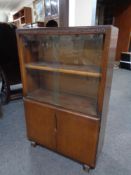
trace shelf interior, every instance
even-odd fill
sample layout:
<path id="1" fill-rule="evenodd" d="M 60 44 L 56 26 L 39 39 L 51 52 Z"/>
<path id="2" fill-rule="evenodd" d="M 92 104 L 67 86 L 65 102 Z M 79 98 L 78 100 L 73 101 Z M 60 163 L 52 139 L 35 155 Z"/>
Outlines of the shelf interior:
<path id="1" fill-rule="evenodd" d="M 62 107 L 67 109 L 85 114 L 88 114 L 93 116 L 97 116 L 97 109 L 98 93 L 100 85 L 101 77 L 101 73 L 104 38 L 103 34 L 98 35 L 94 34 L 86 35 L 74 35 L 72 34 L 68 36 L 66 35 L 49 35 L 45 36 L 39 35 L 25 35 L 23 39 L 24 43 L 24 60 L 27 77 L 26 84 L 27 82 L 27 96 L 32 99 L 38 101 Z"/>
<path id="2" fill-rule="evenodd" d="M 25 16 L 21 17 L 21 24 L 24 24 L 25 22 L 25 17 L 23 17 Z"/>
<path id="3" fill-rule="evenodd" d="M 61 64 L 51 63 L 39 62 L 37 63 L 30 63 L 25 65 L 27 66 L 25 66 L 27 69 L 40 70 L 52 72 L 55 72 L 67 74 L 71 74 L 83 76 L 88 76 L 96 78 L 100 78 L 101 77 L 100 68 L 98 66 L 94 66 L 90 65 L 92 66 L 78 65 L 67 65 Z"/>
<path id="4" fill-rule="evenodd" d="M 53 93 L 52 91 L 46 90 L 40 88 L 40 89 L 35 90 L 29 93 L 28 93 L 27 97 L 34 100 L 41 102 L 45 102 L 46 103 L 51 104 L 68 109 L 85 114 L 89 114 L 95 116 L 96 118 L 97 114 L 96 105 L 97 107 L 95 100 L 91 99 L 92 98 L 83 97 L 78 95 L 74 95 L 66 93 Z"/>

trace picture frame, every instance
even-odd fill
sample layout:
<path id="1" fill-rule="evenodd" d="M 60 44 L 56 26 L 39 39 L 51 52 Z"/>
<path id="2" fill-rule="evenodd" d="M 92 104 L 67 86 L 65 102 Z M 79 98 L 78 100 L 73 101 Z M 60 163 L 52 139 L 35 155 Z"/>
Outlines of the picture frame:
<path id="1" fill-rule="evenodd" d="M 35 0 L 33 3 L 34 10 L 35 22 L 44 22 L 45 16 L 45 11 L 44 0 Z"/>

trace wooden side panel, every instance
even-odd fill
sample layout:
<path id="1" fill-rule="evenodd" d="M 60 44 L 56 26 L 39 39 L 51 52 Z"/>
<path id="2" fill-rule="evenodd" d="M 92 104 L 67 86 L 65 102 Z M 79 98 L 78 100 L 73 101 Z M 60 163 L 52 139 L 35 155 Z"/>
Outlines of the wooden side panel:
<path id="1" fill-rule="evenodd" d="M 31 74 L 25 67 L 26 64 L 31 62 L 35 60 L 36 60 L 35 54 L 34 56 L 31 52 L 29 47 L 27 47 L 28 45 L 23 39 L 23 37 L 21 35 L 17 34 L 17 39 L 19 55 L 20 68 L 21 70 L 21 75 L 23 87 L 23 96 L 26 96 L 27 94 L 27 93 L 39 88 L 39 82 L 40 84 L 39 79 L 38 73 L 37 71 L 34 75 L 34 71 L 32 71 L 32 76 Z"/>
<path id="2" fill-rule="evenodd" d="M 17 36 L 17 43 L 18 47 L 19 59 L 20 64 L 21 76 L 23 88 L 23 95 L 25 96 L 27 92 L 27 82 L 26 73 L 24 59 L 24 55 L 23 50 L 24 46 L 23 41 L 20 35 L 18 33 Z"/>
<path id="3" fill-rule="evenodd" d="M 99 93 L 99 107 L 103 108 L 102 109 L 101 124 L 100 135 L 98 149 L 98 153 L 101 152 L 103 146 L 105 133 L 107 118 L 109 103 L 110 95 L 112 80 L 113 72 L 113 68 L 115 56 L 117 43 L 118 33 L 118 29 L 113 27 L 112 28 L 110 31 L 108 31 L 106 38 L 105 45 L 109 47 L 105 47 L 105 52 L 103 56 L 103 60 L 102 71 L 103 69 L 102 76 L 102 80 Z"/>
<path id="4" fill-rule="evenodd" d="M 112 76 L 113 70 L 113 66 L 115 57 L 117 41 L 118 33 L 118 29 L 113 27 L 110 27 L 106 32 L 104 46 L 103 54 L 102 59 L 102 68 L 101 66 L 102 71 L 102 75 L 100 84 L 99 88 L 98 97 L 98 110 L 101 115 L 103 108 L 104 95 L 106 94 L 106 87 L 108 82 L 108 86 L 109 84 L 111 89 Z M 107 101 L 109 101 L 110 93 L 107 93 L 107 97 L 108 97 Z"/>
<path id="5" fill-rule="evenodd" d="M 27 131 L 27 135 L 29 139 L 30 140 L 45 146 L 54 150 L 55 150 L 56 145 L 55 126 L 56 125 L 55 120 L 55 115 L 54 110 L 48 107 L 43 105 L 43 104 L 31 101 L 26 99 L 27 100 L 24 100 L 25 109 L 26 119 Z"/>
<path id="6" fill-rule="evenodd" d="M 87 117 L 79 116 L 76 115 L 72 113 L 70 113 L 58 111 L 56 115 L 57 117 L 57 151 L 60 153 L 78 161 L 82 163 L 88 164 L 89 166 L 93 167 L 95 166 L 96 158 L 97 143 L 99 134 L 99 119 L 92 119 Z"/>
<path id="7" fill-rule="evenodd" d="M 117 48 L 116 60 L 119 61 L 121 57 L 121 52 L 128 52 L 129 50 L 130 39 L 131 33 L 130 35 L 131 31 L 131 20 L 127 20 L 130 19 L 131 19 L 131 4 L 122 11 L 119 12 L 121 13 L 117 13 L 119 14 L 115 16 L 115 23 L 114 25 L 118 27 L 120 32 L 119 33 Z"/>

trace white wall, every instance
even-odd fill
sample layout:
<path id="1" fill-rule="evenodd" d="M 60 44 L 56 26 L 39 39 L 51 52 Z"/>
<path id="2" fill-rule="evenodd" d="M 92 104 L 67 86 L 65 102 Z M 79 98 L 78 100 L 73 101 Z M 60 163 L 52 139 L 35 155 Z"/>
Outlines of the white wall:
<path id="1" fill-rule="evenodd" d="M 8 22 L 8 12 L 7 12 L 0 10 L 0 22 Z"/>
<path id="2" fill-rule="evenodd" d="M 69 26 L 88 26 L 95 25 L 96 9 L 97 0 L 69 0 Z M 34 22 L 33 3 L 29 3 L 27 4 L 20 4 L 19 8 L 14 10 L 13 12 L 9 14 L 9 21 L 10 21 L 14 20 L 12 18 L 13 13 L 14 13 L 19 10 L 24 6 L 27 6 L 32 8 L 32 12 L 33 22 Z M 5 20 L 5 16 L 1 16 L 0 14 L 0 21 L 1 19 L 1 18 Z"/>
<path id="3" fill-rule="evenodd" d="M 75 11 L 76 4 L 76 0 L 69 0 L 69 26 L 75 26 L 75 15 L 76 9 Z"/>
<path id="4" fill-rule="evenodd" d="M 69 0 L 69 26 L 88 26 L 95 25 L 96 8 L 97 0 Z"/>

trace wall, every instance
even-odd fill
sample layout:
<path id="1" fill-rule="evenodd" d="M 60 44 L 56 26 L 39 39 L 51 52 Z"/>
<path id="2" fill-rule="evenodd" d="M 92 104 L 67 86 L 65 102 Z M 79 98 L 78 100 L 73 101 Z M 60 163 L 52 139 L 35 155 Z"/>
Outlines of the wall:
<path id="1" fill-rule="evenodd" d="M 118 43 L 117 47 L 116 60 L 120 60 L 120 59 L 121 52 L 125 51 L 124 52 L 128 51 L 129 47 L 130 38 L 131 32 L 131 5 L 130 5 L 125 9 L 124 10 L 124 11 L 118 13 L 120 14 L 116 15 L 115 20 L 115 21 L 114 25 L 118 27 L 119 28 L 119 32 Z"/>
<path id="2" fill-rule="evenodd" d="M 97 0 L 69 0 L 69 26 L 88 26 L 95 25 L 96 8 L 96 6 Z"/>
<path id="3" fill-rule="evenodd" d="M 97 0 L 69 0 L 69 22 L 69 26 L 88 26 L 95 25 L 96 8 L 96 6 Z M 62 6 L 62 10 L 60 14 L 62 15 L 62 19 L 67 18 L 68 18 L 68 10 L 65 9 L 67 8 L 65 4 L 66 4 L 67 0 L 60 0 L 61 4 L 63 3 L 65 5 L 60 5 Z M 9 21 L 13 21 L 12 16 L 13 14 L 19 10 L 24 6 L 33 7 L 33 5 L 32 3 L 28 4 L 22 4 L 21 2 L 20 6 L 9 14 Z M 68 19 L 66 19 L 66 23 L 67 23 L 68 23 Z M 34 14 L 33 16 L 33 23 L 34 21 Z M 63 11 L 67 10 L 66 11 L 66 12 Z M 68 6 L 68 3 L 67 4 Z M 32 11 L 33 13 L 33 10 Z"/>
<path id="4" fill-rule="evenodd" d="M 8 22 L 8 14 L 6 13 L 9 13 L 1 10 L 0 11 L 0 22 Z"/>
<path id="5" fill-rule="evenodd" d="M 25 4 L 21 3 L 18 7 L 18 8 L 14 10 L 9 13 L 8 14 L 8 22 L 12 22 L 13 20 L 13 14 L 14 14 L 24 7 L 28 7 L 32 8 L 32 22 L 35 22 L 35 20 L 33 8 L 33 3 L 23 3 Z"/>
<path id="6" fill-rule="evenodd" d="M 76 5 L 76 1 L 74 0 L 69 0 L 69 26 L 75 26 L 75 8 L 74 8 Z"/>

